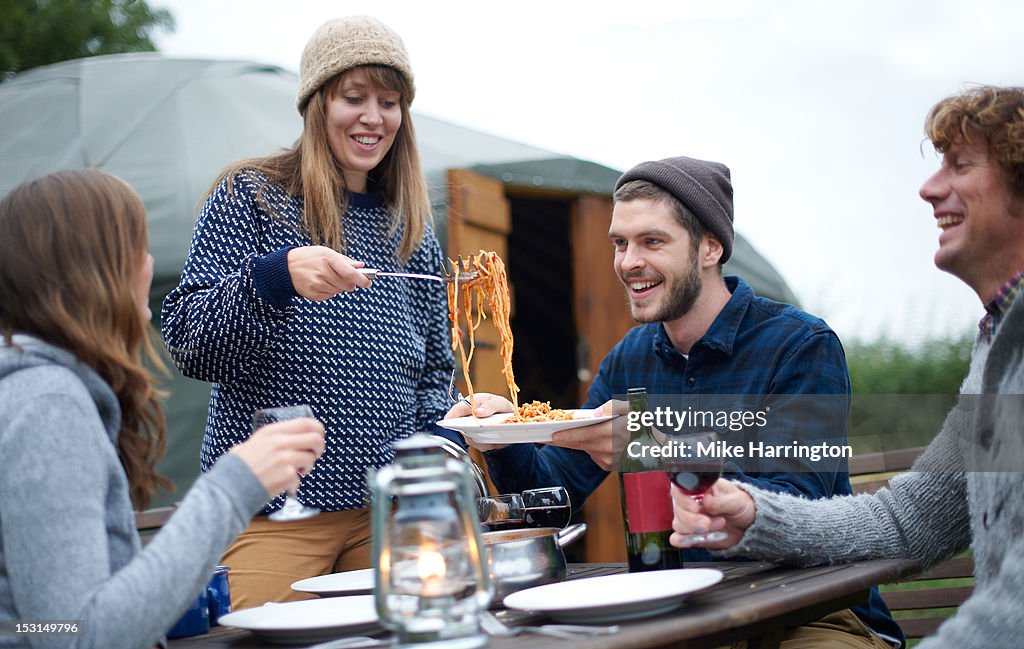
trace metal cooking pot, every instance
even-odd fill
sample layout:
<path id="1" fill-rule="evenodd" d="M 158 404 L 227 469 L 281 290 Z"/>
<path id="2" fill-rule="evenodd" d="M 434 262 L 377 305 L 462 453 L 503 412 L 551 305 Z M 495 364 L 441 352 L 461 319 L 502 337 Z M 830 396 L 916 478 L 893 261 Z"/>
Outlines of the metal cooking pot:
<path id="1" fill-rule="evenodd" d="M 581 537 L 586 531 L 586 523 L 578 523 L 562 529 L 554 528 L 517 529 L 482 533 L 482 537 L 487 553 L 488 564 L 495 591 L 491 606 L 500 605 L 505 596 L 523 589 L 561 581 L 566 578 L 567 566 L 562 548 Z"/>

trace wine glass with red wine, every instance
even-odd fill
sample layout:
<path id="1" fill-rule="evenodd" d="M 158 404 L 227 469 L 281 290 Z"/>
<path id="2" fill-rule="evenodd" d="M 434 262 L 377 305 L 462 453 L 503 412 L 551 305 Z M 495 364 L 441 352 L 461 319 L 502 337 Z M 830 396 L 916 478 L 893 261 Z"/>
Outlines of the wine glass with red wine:
<path id="1" fill-rule="evenodd" d="M 670 437 L 671 442 L 678 452 L 675 456 L 662 459 L 672 483 L 698 503 L 702 502 L 703 494 L 721 477 L 722 465 L 722 457 L 718 434 L 712 430 L 690 435 Z M 692 532 L 682 538 L 689 544 L 715 542 L 725 540 L 727 536 L 726 532 L 716 531 Z"/>
<path id="2" fill-rule="evenodd" d="M 571 516 L 571 504 L 567 490 L 561 486 L 524 490 L 522 494 L 524 507 L 524 519 L 526 526 L 534 528 L 545 527 L 563 528 L 569 523 Z"/>
<path id="3" fill-rule="evenodd" d="M 492 496 L 486 496 L 478 499 L 477 503 L 479 518 L 488 531 L 499 531 L 511 529 L 518 529 L 524 527 L 524 506 L 521 494 L 501 494 Z"/>

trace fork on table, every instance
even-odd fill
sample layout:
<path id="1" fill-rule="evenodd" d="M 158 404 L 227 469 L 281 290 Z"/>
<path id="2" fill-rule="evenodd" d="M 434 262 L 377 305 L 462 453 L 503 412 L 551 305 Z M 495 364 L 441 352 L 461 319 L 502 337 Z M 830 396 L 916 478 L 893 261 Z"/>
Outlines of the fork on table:
<path id="1" fill-rule="evenodd" d="M 574 639 L 602 635 L 609 635 L 617 633 L 620 629 L 619 625 L 603 626 L 556 624 L 545 624 L 537 626 L 508 626 L 489 611 L 485 610 L 480 613 L 480 624 L 484 631 L 490 635 L 497 637 L 508 637 L 517 635 L 521 633 L 532 633 L 567 639 Z"/>

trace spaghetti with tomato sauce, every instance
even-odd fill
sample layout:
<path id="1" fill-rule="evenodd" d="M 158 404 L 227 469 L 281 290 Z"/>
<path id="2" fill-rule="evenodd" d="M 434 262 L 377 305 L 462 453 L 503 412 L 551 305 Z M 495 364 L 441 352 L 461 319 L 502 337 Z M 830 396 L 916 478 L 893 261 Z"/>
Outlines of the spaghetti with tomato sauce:
<path id="1" fill-rule="evenodd" d="M 541 402 L 535 400 L 518 407 L 513 415 L 501 423 L 543 422 L 548 421 L 561 421 L 574 419 L 572 413 L 566 410 L 560 409 L 555 409 L 550 406 L 550 402 Z"/>
<path id="2" fill-rule="evenodd" d="M 510 294 L 505 264 L 495 252 L 482 250 L 459 263 L 448 260 L 455 270 L 454 279 L 447 287 L 449 314 L 452 330 L 452 348 L 457 351 L 466 383 L 470 405 L 474 415 L 476 410 L 475 397 L 469 370 L 475 348 L 475 332 L 487 315 L 484 308 L 485 300 L 489 308 L 492 320 L 500 338 L 500 353 L 503 363 L 503 373 L 515 411 L 504 423 L 562 420 L 573 418 L 570 412 L 550 408 L 550 403 L 536 401 L 520 406 L 518 402 L 519 387 L 516 383 L 512 366 L 513 336 L 510 324 Z M 468 339 L 468 350 L 463 334 L 463 322 Z"/>

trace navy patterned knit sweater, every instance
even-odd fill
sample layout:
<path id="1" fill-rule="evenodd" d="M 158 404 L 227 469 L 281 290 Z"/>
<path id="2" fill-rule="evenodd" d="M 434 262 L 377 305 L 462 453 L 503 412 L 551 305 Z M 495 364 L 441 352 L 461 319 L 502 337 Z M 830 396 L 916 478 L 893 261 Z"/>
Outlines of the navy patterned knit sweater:
<path id="1" fill-rule="evenodd" d="M 445 287 L 440 283 L 381 277 L 369 288 L 343 293 L 321 303 L 308 300 L 296 294 L 287 269 L 287 251 L 294 247 L 312 245 L 301 224 L 303 200 L 273 185 L 265 185 L 261 202 L 256 195 L 264 177 L 251 169 L 238 174 L 229 193 L 226 180 L 217 187 L 200 212 L 179 286 L 164 299 L 160 329 L 175 364 L 186 376 L 213 383 L 201 456 L 203 472 L 232 446 L 248 438 L 255 409 L 308 402 L 327 430 L 327 450 L 303 481 L 298 497 L 305 503 L 329 511 L 366 507 L 366 469 L 385 465 L 393 459 L 392 443 L 417 431 L 432 430 L 449 406 L 445 396 L 454 362 L 450 344 Z M 431 229 L 404 266 L 396 254 L 402 231 L 387 234 L 393 217 L 377 194 L 354 194 L 343 220 L 347 255 L 377 269 L 438 274 L 442 252 Z M 281 506 L 280 497 L 265 508 L 268 512 Z"/>

